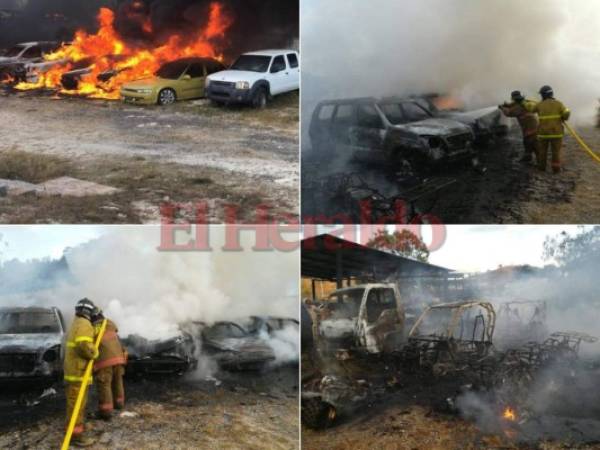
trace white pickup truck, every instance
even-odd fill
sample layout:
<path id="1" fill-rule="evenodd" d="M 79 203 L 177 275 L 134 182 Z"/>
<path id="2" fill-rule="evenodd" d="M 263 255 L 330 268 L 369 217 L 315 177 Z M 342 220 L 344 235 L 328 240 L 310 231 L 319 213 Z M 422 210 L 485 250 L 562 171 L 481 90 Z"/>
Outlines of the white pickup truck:
<path id="1" fill-rule="evenodd" d="M 215 73 L 207 77 L 205 87 L 205 96 L 217 104 L 250 104 L 257 108 L 265 107 L 269 99 L 277 95 L 298 90 L 300 83 L 300 64 L 298 51 L 290 50 L 266 50 L 242 54 L 228 70 Z"/>

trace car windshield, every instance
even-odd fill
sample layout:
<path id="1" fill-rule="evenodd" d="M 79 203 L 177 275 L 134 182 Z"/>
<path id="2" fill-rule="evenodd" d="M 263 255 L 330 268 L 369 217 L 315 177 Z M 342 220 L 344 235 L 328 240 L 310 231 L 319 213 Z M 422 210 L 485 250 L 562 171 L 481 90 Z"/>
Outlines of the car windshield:
<path id="1" fill-rule="evenodd" d="M 217 324 L 207 329 L 205 333 L 208 338 L 217 340 L 221 339 L 234 338 L 241 338 L 246 337 L 247 333 L 239 326 L 235 324 Z"/>
<path id="2" fill-rule="evenodd" d="M 267 56 L 255 55 L 241 55 L 237 60 L 231 67 L 231 70 L 246 71 L 258 72 L 263 73 L 267 71 L 270 65 L 271 57 Z"/>
<path id="3" fill-rule="evenodd" d="M 4 54 L 4 56 L 9 57 L 15 57 L 19 55 L 24 49 L 24 47 L 20 46 L 16 46 L 11 48 Z"/>
<path id="4" fill-rule="evenodd" d="M 60 333 L 60 326 L 56 314 L 50 311 L 38 312 L 25 311 L 23 312 L 0 312 L 0 334 L 25 334 L 48 333 Z"/>
<path id="5" fill-rule="evenodd" d="M 432 116 L 420 106 L 418 104 L 410 102 L 405 102 L 401 103 L 387 103 L 380 106 L 383 112 L 390 123 L 394 125 L 421 121 L 429 118 Z"/>
<path id="6" fill-rule="evenodd" d="M 188 63 L 178 62 L 173 62 L 163 65 L 156 73 L 156 75 L 161 78 L 175 80 L 180 78 L 187 69 L 189 65 Z"/>

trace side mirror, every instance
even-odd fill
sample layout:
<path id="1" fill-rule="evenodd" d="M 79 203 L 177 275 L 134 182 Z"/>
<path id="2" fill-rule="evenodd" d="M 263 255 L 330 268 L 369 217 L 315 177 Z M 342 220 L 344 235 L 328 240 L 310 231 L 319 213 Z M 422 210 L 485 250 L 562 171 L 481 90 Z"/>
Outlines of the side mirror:
<path id="1" fill-rule="evenodd" d="M 182 79 L 188 81 L 192 79 L 191 75 L 187 74 L 183 76 Z"/>

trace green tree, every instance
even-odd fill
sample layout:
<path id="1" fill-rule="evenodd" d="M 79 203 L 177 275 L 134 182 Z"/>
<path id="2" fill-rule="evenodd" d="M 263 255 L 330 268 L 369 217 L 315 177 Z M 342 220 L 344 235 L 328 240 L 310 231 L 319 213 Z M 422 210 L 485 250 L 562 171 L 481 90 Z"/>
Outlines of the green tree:
<path id="1" fill-rule="evenodd" d="M 553 260 L 560 266 L 566 268 L 576 265 L 592 262 L 600 259 L 600 226 L 595 226 L 587 231 L 584 227 L 579 227 L 579 232 L 574 234 L 570 234 L 565 231 L 556 236 L 546 238 L 544 244 L 544 249 L 543 258 L 547 261 Z"/>
<path id="2" fill-rule="evenodd" d="M 423 262 L 427 262 L 430 254 L 429 250 L 421 238 L 410 231 L 406 229 L 400 231 L 396 230 L 393 234 L 386 229 L 381 229 L 374 236 L 367 244 L 368 247 L 388 252 L 413 259 Z"/>

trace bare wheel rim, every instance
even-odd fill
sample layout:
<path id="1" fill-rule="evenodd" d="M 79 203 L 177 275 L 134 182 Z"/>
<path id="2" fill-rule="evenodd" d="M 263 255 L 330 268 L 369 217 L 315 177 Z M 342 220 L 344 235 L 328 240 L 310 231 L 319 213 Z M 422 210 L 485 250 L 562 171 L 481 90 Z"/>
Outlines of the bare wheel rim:
<path id="1" fill-rule="evenodd" d="M 159 97 L 160 103 L 163 105 L 171 104 L 175 102 L 175 94 L 172 90 L 168 89 L 161 91 Z"/>

